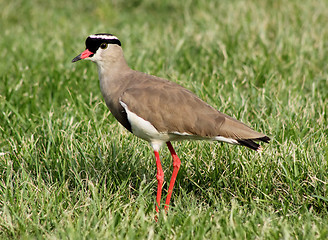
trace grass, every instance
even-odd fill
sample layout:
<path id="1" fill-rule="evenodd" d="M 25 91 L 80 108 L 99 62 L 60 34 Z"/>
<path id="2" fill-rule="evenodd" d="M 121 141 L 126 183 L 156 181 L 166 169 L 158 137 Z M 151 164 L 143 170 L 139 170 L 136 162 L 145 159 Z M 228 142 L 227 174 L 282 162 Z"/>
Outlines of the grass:
<path id="1" fill-rule="evenodd" d="M 166 0 L 158 2 L 153 0 L 115 1 L 31 1 L 14 0 L 1 2 L 1 30 L 0 47 L 3 59 L 0 66 L 0 239 L 327 239 L 328 175 L 328 108 L 328 31 L 327 26 L 328 6 L 325 1 L 244 1 Z M 172 206 L 168 215 L 160 213 L 158 223 L 154 221 L 155 213 L 156 169 L 153 153 L 146 143 L 130 134 L 120 126 L 107 110 L 99 90 L 96 66 L 88 62 L 71 64 L 71 60 L 84 49 L 84 40 L 89 34 L 107 31 L 118 36 L 122 42 L 127 61 L 132 68 L 170 79 L 186 87 L 215 107 L 272 136 L 272 140 L 261 155 L 242 147 L 204 142 L 173 143 L 182 162 L 172 200 Z M 168 149 L 162 149 L 161 154 L 166 181 L 169 181 L 172 168 Z M 163 195 L 168 187 L 165 181 Z"/>

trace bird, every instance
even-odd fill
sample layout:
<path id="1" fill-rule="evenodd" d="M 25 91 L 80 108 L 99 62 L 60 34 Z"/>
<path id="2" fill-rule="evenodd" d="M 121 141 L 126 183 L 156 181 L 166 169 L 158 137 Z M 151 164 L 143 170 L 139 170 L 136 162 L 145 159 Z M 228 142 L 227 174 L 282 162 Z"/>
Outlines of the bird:
<path id="1" fill-rule="evenodd" d="M 168 189 L 164 208 L 167 213 L 169 207 L 172 193 L 181 162 L 172 145 L 172 141 L 193 140 L 203 140 L 223 142 L 235 145 L 242 145 L 261 153 L 263 149 L 257 142 L 269 143 L 271 137 L 254 130 L 243 123 L 219 111 L 202 100 L 192 92 L 174 82 L 168 80 L 131 69 L 126 62 L 120 40 L 114 35 L 107 33 L 96 33 L 88 36 L 85 41 L 85 50 L 73 59 L 73 63 L 83 59 L 93 61 L 97 66 L 101 93 L 112 115 L 129 131 L 136 136 L 149 142 L 154 152 L 157 171 L 156 177 L 157 181 L 157 190 L 155 211 L 159 213 L 164 176 L 159 153 L 162 146 L 166 144 L 173 159 L 173 170 Z"/>

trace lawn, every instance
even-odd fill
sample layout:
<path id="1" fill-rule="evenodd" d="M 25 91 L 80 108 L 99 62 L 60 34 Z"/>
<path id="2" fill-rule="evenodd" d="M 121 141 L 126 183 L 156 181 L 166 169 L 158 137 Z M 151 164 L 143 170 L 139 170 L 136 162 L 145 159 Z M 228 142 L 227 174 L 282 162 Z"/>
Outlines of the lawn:
<path id="1" fill-rule="evenodd" d="M 0 239 L 328 239 L 328 1 L 262 1 L 150 0 L 116 1 L 94 0 L 68 1 L 12 0 L 0 2 L 0 46 L 2 59 L 0 71 Z M 146 142 L 135 137 L 118 124 L 105 105 L 100 92 L 96 65 L 86 61 L 72 64 L 71 60 L 85 48 L 84 41 L 87 36 L 99 32 L 113 33 L 121 40 L 127 61 L 131 68 L 169 79 L 184 86 L 218 109 L 269 135 L 273 140 L 264 146 L 264 152 L 259 154 L 244 147 L 212 142 L 173 142 L 182 163 L 172 198 L 172 205 L 167 215 L 162 211 L 155 222 L 156 166 L 152 150 Z M 172 170 L 172 160 L 167 149 L 163 148 L 160 153 L 165 176 L 163 199 L 167 193 L 168 183 Z"/>

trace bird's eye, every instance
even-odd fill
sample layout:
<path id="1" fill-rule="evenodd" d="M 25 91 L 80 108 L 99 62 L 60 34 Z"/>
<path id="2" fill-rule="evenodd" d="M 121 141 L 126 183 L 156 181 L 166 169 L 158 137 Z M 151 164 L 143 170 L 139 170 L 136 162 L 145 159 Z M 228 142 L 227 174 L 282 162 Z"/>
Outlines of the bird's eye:
<path id="1" fill-rule="evenodd" d="M 100 46 L 101 49 L 106 49 L 108 45 L 107 43 L 102 43 Z"/>

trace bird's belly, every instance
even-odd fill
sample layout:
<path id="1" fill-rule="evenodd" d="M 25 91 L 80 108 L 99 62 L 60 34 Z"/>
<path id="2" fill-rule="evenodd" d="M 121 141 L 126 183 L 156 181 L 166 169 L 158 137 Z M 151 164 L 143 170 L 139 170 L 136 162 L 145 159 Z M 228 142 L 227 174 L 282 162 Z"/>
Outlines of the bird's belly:
<path id="1" fill-rule="evenodd" d="M 156 144 L 161 146 L 164 143 L 170 140 L 170 138 L 169 134 L 159 132 L 150 122 L 146 120 L 134 113 L 130 111 L 126 105 L 122 102 L 120 102 L 126 111 L 128 120 L 131 126 L 132 132 L 135 135 L 151 143 L 151 144 L 156 142 Z"/>
<path id="2" fill-rule="evenodd" d="M 132 116 L 129 116 L 129 120 L 131 125 L 133 134 L 134 134 L 139 137 L 150 142 L 157 140 L 158 141 L 166 142 L 170 140 L 170 138 L 169 134 L 165 133 L 161 133 L 157 131 L 157 130 L 150 122 L 143 119 L 137 116 L 135 120 L 134 117 L 136 116 L 130 117 Z"/>

